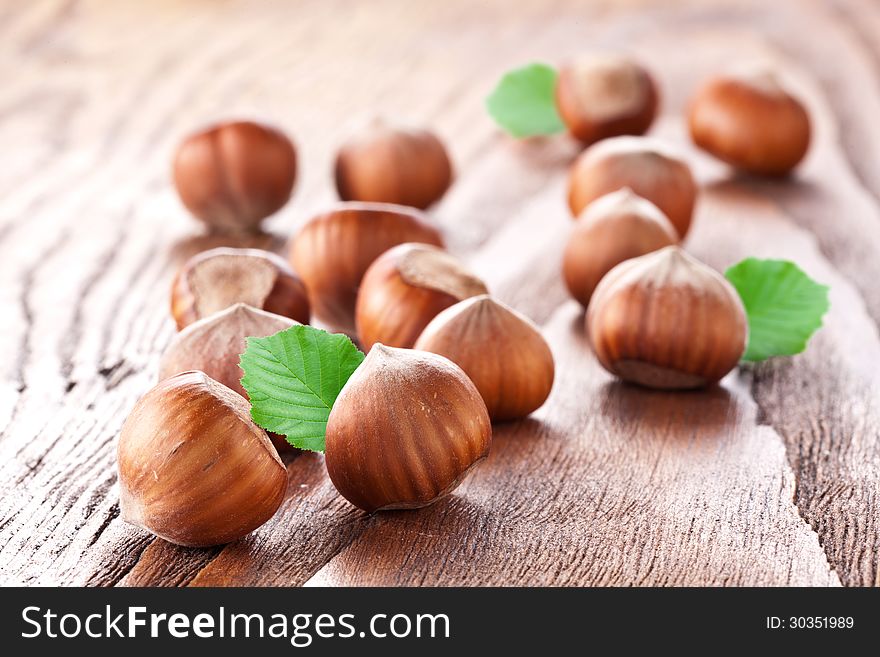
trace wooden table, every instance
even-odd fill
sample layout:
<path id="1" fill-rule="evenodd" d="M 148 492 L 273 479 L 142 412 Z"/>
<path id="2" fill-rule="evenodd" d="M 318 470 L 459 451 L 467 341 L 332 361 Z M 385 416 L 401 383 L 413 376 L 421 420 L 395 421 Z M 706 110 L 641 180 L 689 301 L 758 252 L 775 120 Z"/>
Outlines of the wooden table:
<path id="1" fill-rule="evenodd" d="M 0 430 L 0 579 L 3 583 L 113 585 L 880 585 L 880 89 L 880 4 L 859 0 L 687 2 L 290 2 L 58 2 L 5 3 L 0 12 Z M 496 426 L 491 455 L 453 496 L 424 510 L 364 515 L 334 492 L 320 455 L 308 453 L 289 461 L 290 492 L 276 518 L 242 541 L 216 549 L 180 549 L 120 520 L 114 449 L 121 424 L 137 399 L 155 383 L 158 357 L 175 331 L 167 309 L 170 278 L 185 256 L 221 242 L 203 235 L 179 204 L 169 180 L 170 155 L 183 134 L 210 119 L 255 113 L 281 124 L 298 142 L 302 172 L 294 200 L 271 223 L 272 235 L 251 242 L 280 250 L 302 221 L 334 200 L 330 168 L 335 149 L 354 124 L 378 112 L 434 126 L 451 147 L 459 180 L 434 213 L 453 249 L 485 277 L 496 294 L 540 323 L 557 357 L 557 382 L 548 403 L 529 420 Z M 663 110 L 651 133 L 675 142 L 688 155 L 704 188 L 687 248 L 719 270 L 747 255 L 790 258 L 831 289 L 832 309 L 804 355 L 739 369 L 712 392 L 658 393 L 618 384 L 597 365 L 584 339 L 581 309 L 566 296 L 558 269 L 570 222 L 564 195 L 566 169 L 578 148 L 564 137 L 518 144 L 499 134 L 483 110 L 483 99 L 504 70 L 536 59 L 557 63 L 580 50 L 625 49 L 649 63 L 663 86 Z M 696 83 L 725 66 L 756 58 L 780 67 L 807 101 L 814 120 L 815 144 L 795 179 L 776 183 L 740 178 L 690 146 L 681 114 Z"/>

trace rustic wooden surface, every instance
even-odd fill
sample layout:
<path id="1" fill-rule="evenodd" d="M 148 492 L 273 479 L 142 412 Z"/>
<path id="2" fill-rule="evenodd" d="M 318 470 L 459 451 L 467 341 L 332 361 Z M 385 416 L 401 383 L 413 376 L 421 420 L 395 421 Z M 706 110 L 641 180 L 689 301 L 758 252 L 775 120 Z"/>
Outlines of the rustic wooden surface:
<path id="1" fill-rule="evenodd" d="M 880 336 L 880 4 L 863 0 L 684 2 L 295 2 L 6 2 L 0 10 L 0 235 L 0 583 L 146 585 L 547 584 L 880 585 Z M 351 125 L 377 112 L 431 124 L 446 138 L 457 165 L 458 183 L 434 213 L 454 249 L 483 274 L 499 297 L 541 322 L 558 360 L 558 378 L 549 402 L 532 419 L 497 426 L 491 455 L 453 496 L 425 510 L 365 516 L 334 493 L 318 454 L 291 460 L 289 497 L 275 519 L 241 542 L 211 550 L 178 549 L 119 519 L 114 457 L 116 436 L 130 407 L 155 381 L 158 356 L 175 331 L 167 311 L 169 279 L 184 256 L 217 243 L 200 235 L 169 187 L 169 164 L 174 145 L 186 131 L 212 118 L 255 113 L 280 123 L 298 142 L 302 173 L 293 202 L 270 222 L 274 235 L 257 242 L 279 249 L 304 219 L 333 200 L 330 158 Z M 570 221 L 564 203 L 565 169 L 577 150 L 565 137 L 516 144 L 500 135 L 484 114 L 482 100 L 503 70 L 535 59 L 556 62 L 585 49 L 611 47 L 631 51 L 649 63 L 663 85 L 663 114 L 651 132 L 680 144 L 705 186 L 687 248 L 719 269 L 747 255 L 791 258 L 832 289 L 832 311 L 805 355 L 739 370 L 714 391 L 686 394 L 651 392 L 617 384 L 597 365 L 584 340 L 581 310 L 566 297 L 557 268 Z M 754 58 L 771 62 L 788 73 L 814 116 L 815 142 L 796 179 L 773 183 L 738 177 L 688 146 L 681 113 L 695 84 L 716 69 Z"/>

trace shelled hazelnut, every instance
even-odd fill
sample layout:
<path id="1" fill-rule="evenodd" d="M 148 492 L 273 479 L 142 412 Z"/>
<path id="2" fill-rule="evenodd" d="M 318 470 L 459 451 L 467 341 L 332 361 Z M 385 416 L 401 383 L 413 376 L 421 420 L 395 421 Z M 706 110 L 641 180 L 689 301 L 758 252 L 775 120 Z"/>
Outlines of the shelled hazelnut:
<path id="1" fill-rule="evenodd" d="M 428 217 L 416 209 L 402 206 L 374 203 L 340 203 L 330 210 L 314 217 L 304 225 L 295 238 L 290 253 L 291 262 L 305 283 L 314 315 L 334 329 L 354 334 L 355 304 L 363 276 L 375 259 L 392 247 L 407 242 L 418 242 L 443 247 L 443 242 L 439 231 L 430 225 Z"/>
<path id="2" fill-rule="evenodd" d="M 364 348 L 368 349 L 378 342 L 395 347 L 412 347 L 422 330 L 439 312 L 466 298 L 487 293 L 486 285 L 468 270 L 455 258 L 439 248 L 425 244 L 407 243 L 390 249 L 373 262 L 364 276 L 357 299 L 356 312 L 357 335 Z"/>
<path id="3" fill-rule="evenodd" d="M 296 153 L 292 142 L 279 130 L 264 124 L 248 121 L 232 121 L 209 127 L 187 137 L 178 148 L 173 165 L 173 179 L 182 202 L 194 216 L 218 232 L 236 233 L 257 231 L 263 219 L 275 213 L 286 204 L 292 192 L 296 176 Z"/>
<path id="4" fill-rule="evenodd" d="M 601 196 L 625 187 L 629 188 L 636 194 L 654 203 L 667 217 L 675 228 L 680 238 L 684 238 L 690 226 L 697 194 L 697 187 L 689 166 L 659 141 L 643 137 L 616 137 L 601 141 L 584 151 L 573 164 L 569 176 L 568 200 L 573 216 L 577 217 L 586 206 Z"/>
<path id="5" fill-rule="evenodd" d="M 197 254 L 188 260 L 179 271 L 172 285 L 171 300 L 172 314 L 179 330 L 201 319 L 237 303 L 241 303 L 292 319 L 300 323 L 309 323 L 310 309 L 305 285 L 294 273 L 284 259 L 270 252 L 254 249 L 216 248 Z"/>

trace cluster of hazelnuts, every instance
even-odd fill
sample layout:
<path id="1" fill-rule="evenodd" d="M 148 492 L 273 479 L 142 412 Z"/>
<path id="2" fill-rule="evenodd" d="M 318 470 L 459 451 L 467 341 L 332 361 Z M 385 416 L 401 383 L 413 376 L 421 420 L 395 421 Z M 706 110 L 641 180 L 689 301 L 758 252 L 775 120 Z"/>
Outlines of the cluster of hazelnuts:
<path id="1" fill-rule="evenodd" d="M 293 449 L 282 436 L 268 434 L 252 421 L 239 363 L 248 336 L 264 337 L 299 323 L 316 322 L 330 330 L 354 336 L 368 355 L 334 401 L 326 427 L 325 462 L 332 482 L 345 498 L 366 511 L 426 506 L 452 490 L 489 450 L 492 422 L 524 417 L 545 403 L 554 381 L 554 360 L 548 345 L 532 321 L 491 296 L 484 282 L 444 249 L 442 234 L 422 210 L 440 198 L 452 182 L 452 169 L 443 144 L 429 132 L 374 125 L 342 148 L 336 162 L 336 184 L 343 201 L 307 221 L 294 238 L 287 258 L 256 249 L 218 248 L 195 255 L 181 267 L 172 284 L 171 309 L 178 331 L 160 360 L 159 383 L 139 401 L 123 427 L 118 448 L 122 515 L 173 543 L 190 546 L 216 545 L 240 538 L 268 520 L 283 502 L 289 479 L 279 454 Z M 215 231 L 242 232 L 257 230 L 262 220 L 282 207 L 290 196 L 296 173 L 295 148 L 280 131 L 252 122 L 236 122 L 210 128 L 185 140 L 174 161 L 174 179 L 184 205 Z"/>
<path id="2" fill-rule="evenodd" d="M 327 420 L 325 459 L 330 478 L 343 497 L 365 511 L 421 507 L 452 491 L 490 448 L 492 422 L 525 417 L 545 402 L 554 382 L 554 359 L 546 342 L 532 321 L 492 297 L 484 283 L 444 249 L 442 236 L 423 210 L 441 198 L 453 180 L 452 166 L 442 143 L 430 132 L 375 124 L 341 148 L 334 171 L 341 203 L 305 222 L 293 240 L 288 259 L 261 250 L 221 248 L 196 255 L 181 268 L 172 284 L 171 309 L 179 331 L 160 360 L 160 383 L 139 401 L 123 428 L 118 449 L 123 517 L 174 543 L 191 546 L 218 545 L 240 538 L 268 520 L 282 504 L 289 480 L 279 453 L 292 449 L 282 437 L 268 434 L 252 421 L 238 363 L 248 336 L 267 336 L 298 323 L 316 322 L 356 338 L 369 354 L 338 395 Z M 677 389 L 700 387 L 719 380 L 736 365 L 745 350 L 748 323 L 738 294 L 722 276 L 679 249 L 691 223 L 698 188 L 687 164 L 660 143 L 640 136 L 652 123 L 658 104 L 657 86 L 645 69 L 626 58 L 586 58 L 561 70 L 556 103 L 573 136 L 590 145 L 571 167 L 568 201 L 577 221 L 564 254 L 563 275 L 571 295 L 586 307 L 586 333 L 600 363 L 617 377 L 651 387 Z M 191 136 L 178 148 L 173 176 L 184 206 L 215 231 L 251 232 L 289 200 L 296 176 L 296 150 L 279 130 L 253 122 L 225 123 Z M 763 174 L 785 174 L 804 156 L 809 140 L 809 121 L 802 105 L 768 77 L 723 77 L 709 83 L 695 98 L 690 113 L 691 134 L 698 145 L 740 169 Z"/>
<path id="3" fill-rule="evenodd" d="M 586 57 L 561 68 L 556 89 L 556 105 L 572 136 L 589 145 L 571 167 L 567 200 L 576 222 L 563 256 L 563 276 L 571 295 L 586 308 L 586 334 L 601 365 L 624 380 L 659 389 L 699 388 L 718 381 L 735 367 L 746 349 L 748 324 L 740 296 L 724 277 L 683 251 L 679 246 L 690 228 L 698 190 L 689 166 L 664 143 L 641 135 L 650 127 L 657 109 L 658 90 L 653 78 L 643 66 L 625 57 Z M 804 105 L 766 71 L 749 70 L 715 77 L 700 88 L 690 103 L 688 123 L 693 143 L 739 170 L 755 175 L 784 176 L 804 158 L 810 142 L 810 120 Z"/>

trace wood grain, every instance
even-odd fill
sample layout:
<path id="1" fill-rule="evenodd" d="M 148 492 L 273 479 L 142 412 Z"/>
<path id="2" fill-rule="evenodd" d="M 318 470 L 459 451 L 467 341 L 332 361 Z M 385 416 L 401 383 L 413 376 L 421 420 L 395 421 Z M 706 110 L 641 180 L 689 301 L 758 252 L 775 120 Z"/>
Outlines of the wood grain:
<path id="1" fill-rule="evenodd" d="M 880 263 L 880 84 L 880 6 L 858 0 L 555 2 L 431 2 L 177 3 L 118 3 L 50 0 L 4 6 L 0 17 L 0 304 L 0 583 L 91 585 L 318 585 L 327 584 L 482 585 L 880 585 Z M 290 491 L 278 515 L 248 538 L 228 546 L 196 551 L 166 544 L 118 518 L 114 441 L 128 411 L 155 380 L 158 358 L 174 331 L 167 307 L 171 276 L 187 255 L 228 241 L 202 235 L 175 198 L 168 175 L 173 147 L 186 132 L 217 117 L 258 115 L 279 123 L 297 142 L 302 172 L 293 201 L 270 224 L 272 233 L 244 244 L 280 251 L 301 222 L 334 199 L 330 163 L 345 133 L 376 112 L 432 125 L 448 142 L 458 181 L 433 212 L 453 251 L 467 259 L 500 298 L 540 322 L 557 358 L 557 381 L 547 405 L 527 421 L 497 425 L 492 454 L 453 496 L 425 510 L 365 516 L 335 494 L 319 455 L 307 454 L 289 460 Z M 630 50 L 649 64 L 663 87 L 662 115 L 651 132 L 680 146 L 705 186 L 687 248 L 719 270 L 747 255 L 791 258 L 833 290 L 827 324 L 802 356 L 739 369 L 714 390 L 685 394 L 651 392 L 615 383 L 596 363 L 583 337 L 582 312 L 565 294 L 558 268 L 570 224 L 564 193 L 566 168 L 579 149 L 564 137 L 516 143 L 498 134 L 482 110 L 483 97 L 503 70 L 534 59 L 556 62 L 590 47 Z M 817 133 L 807 160 L 794 179 L 770 183 L 737 176 L 689 146 L 681 114 L 700 79 L 737 61 L 754 58 L 781 68 L 808 102 Z"/>

